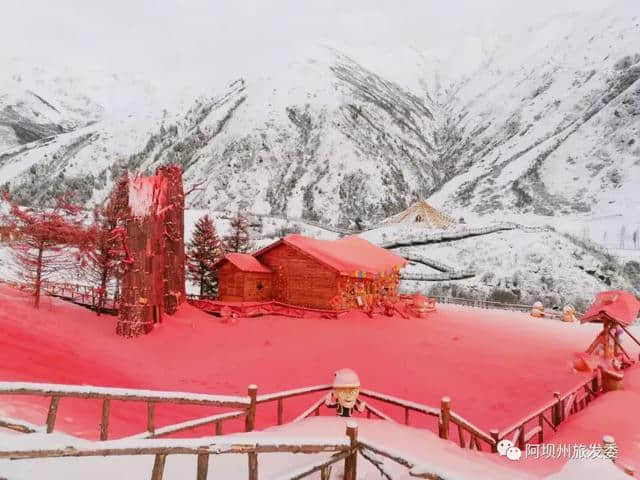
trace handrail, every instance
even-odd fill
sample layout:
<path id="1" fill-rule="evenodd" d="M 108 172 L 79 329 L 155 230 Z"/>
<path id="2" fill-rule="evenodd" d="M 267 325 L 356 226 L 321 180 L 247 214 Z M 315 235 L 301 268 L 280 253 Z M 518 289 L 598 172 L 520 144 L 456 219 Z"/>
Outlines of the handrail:
<path id="1" fill-rule="evenodd" d="M 281 399 L 289 398 L 303 395 L 320 391 L 325 391 L 329 390 L 333 387 L 327 383 L 323 385 L 319 385 L 288 390 L 266 394 L 260 395 L 257 396 L 256 403 L 264 403 Z"/>
<path id="2" fill-rule="evenodd" d="M 563 394 L 558 393 L 554 393 L 554 398 L 500 431 L 498 435 L 498 439 L 503 439 L 512 433 L 517 432 L 520 439 L 520 443 L 523 444 L 531 438 L 534 433 L 540 433 L 542 436 L 544 422 L 548 424 L 555 430 L 560 423 L 565 420 L 568 415 L 575 412 L 577 408 L 583 408 L 585 407 L 576 401 L 579 391 L 584 389 L 585 395 L 580 402 L 587 404 L 601 389 L 598 373 L 596 372 L 588 378 L 583 380 Z M 527 424 L 537 418 L 540 420 L 536 431 L 525 433 L 524 429 Z M 551 410 L 552 420 L 550 421 L 543 415 L 547 410 Z M 567 400 L 571 400 L 571 404 L 567 405 Z M 565 412 L 565 408 L 569 409 Z"/>
<path id="3" fill-rule="evenodd" d="M 474 435 L 479 438 L 486 442 L 491 446 L 494 446 L 496 443 L 494 439 L 489 434 L 485 432 L 481 429 L 454 412 L 450 411 L 449 415 L 452 422 L 457 425 L 466 429 Z"/>
<path id="4" fill-rule="evenodd" d="M 402 407 L 436 417 L 440 415 L 440 409 L 392 396 L 387 395 L 370 390 L 361 390 L 360 395 L 382 401 L 391 404 Z"/>
<path id="5" fill-rule="evenodd" d="M 155 429 L 153 432 L 147 431 L 126 438 L 134 439 L 155 438 L 168 435 L 182 431 L 228 420 L 245 417 L 247 413 L 246 409 L 241 411 L 237 411 L 213 415 L 199 418 L 178 423 Z"/>
<path id="6" fill-rule="evenodd" d="M 65 397 L 103 399 L 128 401 L 159 402 L 200 405 L 236 407 L 248 407 L 251 403 L 248 397 L 203 394 L 174 391 L 161 391 L 104 387 L 68 385 L 24 382 L 0 382 L 0 394 L 23 395 L 31 395 Z"/>
<path id="7" fill-rule="evenodd" d="M 348 438 L 338 438 L 329 440 L 306 437 L 292 438 L 260 438 L 244 436 L 240 436 L 222 440 L 204 443 L 202 439 L 164 439 L 130 440 L 125 441 L 119 440 L 100 442 L 97 448 L 91 444 L 83 443 L 70 443 L 67 439 L 58 446 L 53 446 L 49 440 L 43 448 L 34 448 L 33 444 L 16 446 L 6 449 L 0 449 L 0 458 L 9 458 L 13 459 L 71 457 L 147 455 L 192 454 L 208 453 L 213 454 L 270 453 L 278 452 L 301 453 L 344 452 L 349 450 L 350 443 Z"/>

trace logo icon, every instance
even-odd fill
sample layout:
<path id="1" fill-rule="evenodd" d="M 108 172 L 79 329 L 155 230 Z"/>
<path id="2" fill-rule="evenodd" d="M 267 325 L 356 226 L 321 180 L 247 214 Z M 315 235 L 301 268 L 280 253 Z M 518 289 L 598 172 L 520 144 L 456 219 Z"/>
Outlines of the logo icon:
<path id="1" fill-rule="evenodd" d="M 522 455 L 521 449 L 517 447 L 509 440 L 504 439 L 497 443 L 497 450 L 500 456 L 505 456 L 512 461 L 516 461 L 520 459 Z"/>

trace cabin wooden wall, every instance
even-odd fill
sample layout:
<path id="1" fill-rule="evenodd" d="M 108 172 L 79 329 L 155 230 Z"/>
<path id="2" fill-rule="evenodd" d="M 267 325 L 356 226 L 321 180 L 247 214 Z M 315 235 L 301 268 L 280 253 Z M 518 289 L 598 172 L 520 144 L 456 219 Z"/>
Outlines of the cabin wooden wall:
<path id="1" fill-rule="evenodd" d="M 244 272 L 240 271 L 234 265 L 225 260 L 218 270 L 218 277 L 219 299 L 222 301 L 236 302 L 244 300 Z"/>
<path id="2" fill-rule="evenodd" d="M 337 280 L 339 275 L 333 270 L 300 251 L 286 244 L 280 244 L 256 258 L 273 271 L 273 299 L 294 305 L 323 309 L 332 309 L 331 299 L 338 294 Z"/>
<path id="3" fill-rule="evenodd" d="M 218 270 L 219 300 L 232 302 L 249 301 L 267 301 L 272 299 L 272 282 L 271 273 L 243 272 L 230 262 L 226 261 L 222 265 Z M 258 288 L 261 284 L 262 288 Z"/>
<path id="4" fill-rule="evenodd" d="M 267 301 L 272 299 L 272 274 L 268 273 L 246 272 L 244 274 L 244 297 L 245 301 Z"/>

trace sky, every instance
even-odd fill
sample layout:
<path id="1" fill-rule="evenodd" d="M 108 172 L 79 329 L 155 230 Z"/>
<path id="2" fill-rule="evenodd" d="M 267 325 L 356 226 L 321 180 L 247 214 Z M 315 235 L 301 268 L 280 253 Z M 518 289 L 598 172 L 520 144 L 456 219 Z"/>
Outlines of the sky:
<path id="1" fill-rule="evenodd" d="M 312 43 L 329 43 L 355 49 L 412 48 L 422 51 L 446 51 L 453 44 L 468 44 L 502 30 L 517 28 L 527 23 L 541 21 L 548 16 L 575 11 L 594 11 L 606 7 L 610 0 L 416 0 L 402 0 L 391 2 L 387 0 L 173 0 L 3 0 L 0 36 L 0 58 L 15 57 L 80 65 L 104 67 L 120 71 L 168 71 L 191 68 L 203 63 L 218 63 L 231 68 L 269 56 L 280 50 Z"/>

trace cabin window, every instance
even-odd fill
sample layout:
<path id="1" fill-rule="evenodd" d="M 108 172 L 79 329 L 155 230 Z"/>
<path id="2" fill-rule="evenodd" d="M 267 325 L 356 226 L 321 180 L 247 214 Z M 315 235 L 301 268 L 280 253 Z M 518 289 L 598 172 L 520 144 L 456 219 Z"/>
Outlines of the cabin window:
<path id="1" fill-rule="evenodd" d="M 262 282 L 263 281 L 258 281 L 256 285 L 256 289 L 259 291 L 263 290 L 264 286 Z"/>
<path id="2" fill-rule="evenodd" d="M 417 215 L 415 218 L 415 222 L 422 222 L 423 220 L 423 219 L 421 215 Z"/>

